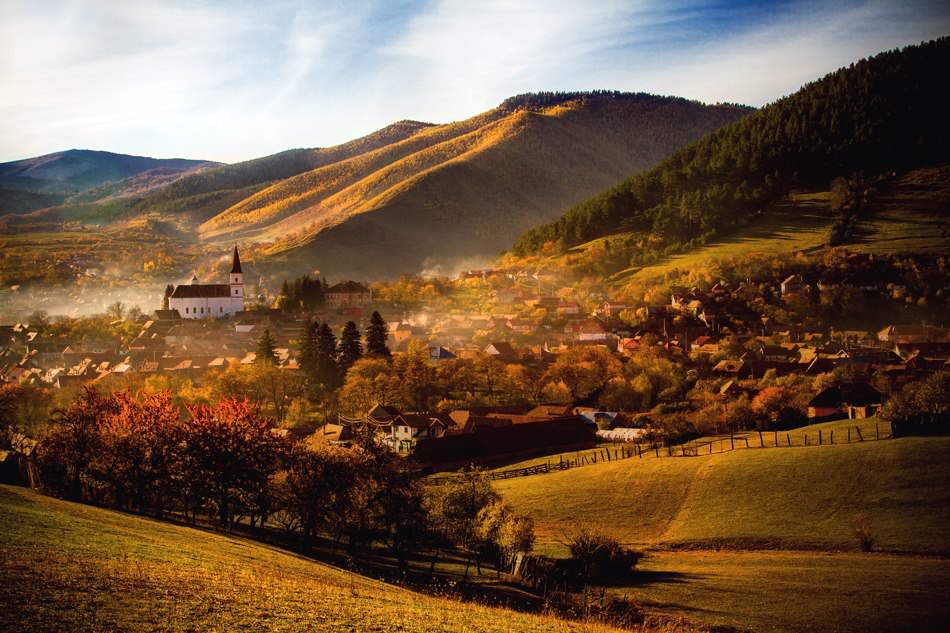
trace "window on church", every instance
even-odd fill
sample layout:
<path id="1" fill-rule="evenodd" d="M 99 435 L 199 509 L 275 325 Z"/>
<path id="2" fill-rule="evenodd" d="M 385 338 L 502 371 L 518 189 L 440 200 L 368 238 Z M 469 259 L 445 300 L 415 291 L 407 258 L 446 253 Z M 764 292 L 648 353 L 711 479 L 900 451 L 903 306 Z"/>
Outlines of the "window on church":
<path id="1" fill-rule="evenodd" d="M 185 313 L 187 314 L 189 313 L 189 309 L 187 306 L 185 309 Z"/>
<path id="2" fill-rule="evenodd" d="M 223 313 L 223 306 L 219 306 L 219 312 L 222 313 Z"/>

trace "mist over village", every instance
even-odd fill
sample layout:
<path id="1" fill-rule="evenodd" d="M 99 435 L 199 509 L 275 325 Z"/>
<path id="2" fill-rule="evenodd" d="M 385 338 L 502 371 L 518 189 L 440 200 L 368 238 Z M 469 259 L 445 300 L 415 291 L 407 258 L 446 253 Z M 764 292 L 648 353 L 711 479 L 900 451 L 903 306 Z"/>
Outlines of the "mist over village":
<path id="1" fill-rule="evenodd" d="M 943 92 L 950 55 L 950 13 L 938 2 L 800 2 L 380 3 L 278 2 L 265 5 L 165 0 L 126 4 L 45 0 L 0 4 L 0 315 L 0 629 L 7 631 L 634 631 L 638 633 L 940 631 L 950 617 L 950 304 L 950 131 Z"/>

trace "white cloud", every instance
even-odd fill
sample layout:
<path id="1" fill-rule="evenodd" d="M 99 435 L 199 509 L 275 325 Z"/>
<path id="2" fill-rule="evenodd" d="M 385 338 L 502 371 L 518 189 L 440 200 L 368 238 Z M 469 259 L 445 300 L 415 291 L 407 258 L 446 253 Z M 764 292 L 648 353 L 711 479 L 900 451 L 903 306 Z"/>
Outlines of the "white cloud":
<path id="1" fill-rule="evenodd" d="M 435 1 L 427 4 L 306 2 L 248 3 L 36 0 L 28 3 L 0 2 L 0 162 L 70 147 L 84 147 L 150 155 L 239 160 L 294 147 L 335 144 L 350 139 L 404 117 L 439 122 L 469 117 L 514 94 L 531 91 L 605 88 L 679 95 L 710 101 L 765 103 L 832 69 L 881 50 L 934 37 L 949 31 L 946 13 L 937 3 L 860 2 L 846 7 L 802 2 L 766 17 L 755 8 L 655 0 Z"/>

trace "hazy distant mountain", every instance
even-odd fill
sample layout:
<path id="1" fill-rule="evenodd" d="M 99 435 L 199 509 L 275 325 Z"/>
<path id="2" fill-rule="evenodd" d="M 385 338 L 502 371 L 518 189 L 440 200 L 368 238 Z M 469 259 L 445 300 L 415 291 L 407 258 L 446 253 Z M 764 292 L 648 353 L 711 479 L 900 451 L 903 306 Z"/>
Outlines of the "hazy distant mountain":
<path id="1" fill-rule="evenodd" d="M 499 107 L 463 121 L 421 128 L 405 138 L 272 184 L 205 221 L 200 228 L 203 240 L 268 242 L 267 257 L 259 264 L 300 271 L 320 270 L 331 276 L 387 277 L 429 269 L 447 272 L 470 261 L 489 259 L 511 243 L 513 237 L 529 227 L 556 217 L 571 205 L 618 181 L 626 174 L 648 168 L 682 146 L 750 112 L 749 108 L 727 105 L 709 106 L 682 99 L 619 93 L 526 95 L 508 100 Z"/>
<path id="2" fill-rule="evenodd" d="M 209 165 L 208 161 L 181 159 L 158 159 L 100 151 L 71 149 L 66 151 L 0 164 L 0 187 L 35 193 L 73 193 L 86 190 L 105 183 L 119 181 L 150 170 L 163 169 L 178 171 L 186 171 L 201 165 Z"/>
<path id="3" fill-rule="evenodd" d="M 147 189 L 143 184 L 151 178 L 143 174 L 151 174 L 165 182 L 172 178 L 196 169 L 216 165 L 207 161 L 180 159 L 158 159 L 100 151 L 72 149 L 43 156 L 0 164 L 0 213 L 23 213 L 62 202 L 72 195 L 111 183 L 116 183 L 132 177 L 139 177 L 140 189 Z"/>

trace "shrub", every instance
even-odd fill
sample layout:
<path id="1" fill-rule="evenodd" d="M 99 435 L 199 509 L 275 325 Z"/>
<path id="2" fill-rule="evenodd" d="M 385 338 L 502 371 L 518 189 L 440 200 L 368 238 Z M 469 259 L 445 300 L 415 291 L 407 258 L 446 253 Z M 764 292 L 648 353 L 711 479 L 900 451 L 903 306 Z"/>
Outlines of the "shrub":
<path id="1" fill-rule="evenodd" d="M 604 534 L 585 529 L 583 529 L 570 540 L 569 547 L 575 570 L 581 579 L 591 582 L 600 582 L 623 579 L 629 576 L 640 558 L 640 553 L 623 547 L 614 539 Z"/>

